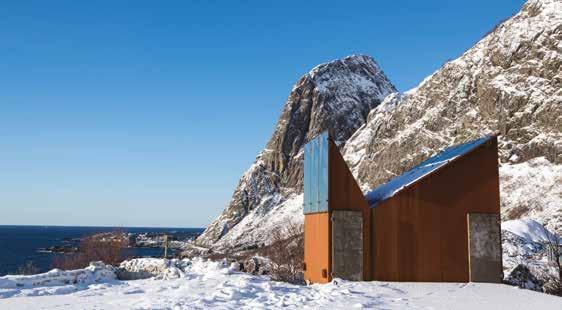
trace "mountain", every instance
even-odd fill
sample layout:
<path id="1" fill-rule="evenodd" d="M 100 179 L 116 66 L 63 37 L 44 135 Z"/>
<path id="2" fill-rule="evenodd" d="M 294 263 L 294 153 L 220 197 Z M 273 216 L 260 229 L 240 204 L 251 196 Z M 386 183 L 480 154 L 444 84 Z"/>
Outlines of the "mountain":
<path id="1" fill-rule="evenodd" d="M 368 121 L 349 139 L 344 148 L 344 156 L 365 191 L 403 172 L 448 145 L 460 143 L 491 133 L 499 133 L 499 145 L 502 211 L 502 220 L 508 220 L 531 216 L 546 224 L 549 229 L 562 232 L 562 124 L 562 1 L 546 0 L 527 1 L 520 12 L 498 26 L 460 57 L 447 63 L 413 89 L 403 94 L 389 97 L 369 114 Z"/>
<path id="2" fill-rule="evenodd" d="M 271 230 L 289 221 L 302 221 L 302 145 L 320 132 L 330 129 L 364 192 L 407 170 L 448 145 L 460 143 L 491 133 L 499 133 L 500 179 L 502 220 L 532 217 L 558 233 L 562 232 L 562 70 L 562 0 L 529 0 L 521 11 L 495 28 L 457 59 L 448 62 L 410 91 L 398 93 L 375 62 L 368 56 L 352 56 L 318 66 L 299 80 L 293 88 L 270 140 L 240 181 L 228 206 L 197 240 L 199 244 L 219 249 L 251 247 L 265 243 Z"/>
<path id="3" fill-rule="evenodd" d="M 326 130 L 330 130 L 336 140 L 342 144 L 366 121 L 368 113 L 388 95 L 396 90 L 374 60 L 370 57 L 362 55 L 355 55 L 319 65 L 300 78 L 294 86 L 284 107 L 274 132 L 264 150 L 259 153 L 254 163 L 242 176 L 230 202 L 223 212 L 205 231 L 197 240 L 198 244 L 219 246 L 233 244 L 250 246 L 261 240 L 255 235 L 232 241 L 233 236 L 245 235 L 247 224 L 250 218 L 257 220 L 266 215 L 271 215 L 271 211 L 302 191 L 302 166 L 303 154 L 300 149 L 309 139 Z M 250 226 L 260 224 L 254 221 Z M 246 218 L 246 223 L 238 224 Z M 226 238 L 231 242 L 225 243 Z"/>

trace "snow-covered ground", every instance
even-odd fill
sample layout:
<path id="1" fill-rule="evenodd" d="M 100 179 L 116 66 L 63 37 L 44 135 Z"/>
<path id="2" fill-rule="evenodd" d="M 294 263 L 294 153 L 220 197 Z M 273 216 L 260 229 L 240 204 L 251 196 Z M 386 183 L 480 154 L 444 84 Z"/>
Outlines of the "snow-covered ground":
<path id="1" fill-rule="evenodd" d="M 216 308 L 231 309 L 264 308 L 323 308 L 338 309 L 361 308 L 410 309 L 499 309 L 562 309 L 562 298 L 500 284 L 424 283 L 352 282 L 338 280 L 326 285 L 301 286 L 272 281 L 266 276 L 256 276 L 236 271 L 236 265 L 193 259 L 165 263 L 172 269 L 178 269 L 175 277 L 163 277 L 121 282 L 111 277 L 89 277 L 78 286 L 58 281 L 49 283 L 39 282 L 35 285 L 32 279 L 43 278 L 38 276 L 0 277 L 0 309 L 199 309 Z M 131 264 L 141 268 L 144 263 L 148 266 L 161 265 L 162 262 L 141 259 Z M 61 277 L 65 278 L 65 272 L 60 272 Z M 14 283 L 25 283 L 21 287 Z"/>
<path id="2" fill-rule="evenodd" d="M 94 262 L 87 268 L 70 271 L 53 270 L 43 274 L 27 276 L 0 276 L 0 309 L 196 309 L 219 308 L 225 309 L 272 308 L 312 308 L 347 309 L 351 308 L 424 309 L 562 309 L 562 298 L 502 284 L 469 283 L 352 282 L 339 280 L 323 285 L 302 286 L 273 281 L 267 276 L 259 276 L 240 272 L 237 263 L 228 264 L 224 261 L 210 261 L 199 258 L 178 260 L 172 259 L 140 258 L 123 262 L 118 268 Z M 541 242 L 550 234 L 539 222 L 528 219 L 510 221 L 502 223 L 505 271 L 508 276 L 510 270 L 523 263 L 540 277 L 549 271 Z M 118 279 L 140 279 L 127 281 Z"/>

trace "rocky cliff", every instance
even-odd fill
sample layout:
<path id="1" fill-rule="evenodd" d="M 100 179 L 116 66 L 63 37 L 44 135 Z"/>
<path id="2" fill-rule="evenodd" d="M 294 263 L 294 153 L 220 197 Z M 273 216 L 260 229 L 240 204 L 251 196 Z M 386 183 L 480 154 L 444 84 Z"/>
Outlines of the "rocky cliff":
<path id="1" fill-rule="evenodd" d="M 562 0 L 529 0 L 520 12 L 496 27 L 476 44 L 457 59 L 447 63 L 413 89 L 402 94 L 398 93 L 373 60 L 366 56 L 353 56 L 318 66 L 299 80 L 292 90 L 271 139 L 241 180 L 228 206 L 197 241 L 201 244 L 221 248 L 252 246 L 267 242 L 267 234 L 272 228 L 289 220 L 302 221 L 302 145 L 321 131 L 329 129 L 343 148 L 344 157 L 365 191 L 405 171 L 446 146 L 467 141 L 489 133 L 499 133 L 502 219 L 533 217 L 557 232 L 562 232 L 562 97 Z"/>
<path id="2" fill-rule="evenodd" d="M 393 95 L 370 113 L 367 124 L 358 130 L 345 145 L 344 156 L 365 190 L 371 188 L 410 168 L 447 145 L 461 143 L 488 133 L 500 133 L 499 145 L 502 205 L 503 220 L 532 216 L 547 224 L 550 228 L 562 233 L 562 194 L 560 185 L 562 181 L 559 166 L 562 160 L 562 1 L 545 0 L 527 2 L 519 13 L 498 26 L 473 47 L 456 60 L 451 61 L 420 83 L 418 87 L 401 95 Z M 519 165 L 518 168 L 527 168 L 524 179 L 518 178 L 509 165 L 520 164 L 539 157 L 528 165 Z M 527 191 L 530 196 L 518 195 L 512 183 L 535 188 Z"/>
<path id="3" fill-rule="evenodd" d="M 293 195 L 302 192 L 302 147 L 307 141 L 323 131 L 330 130 L 337 141 L 344 142 L 361 126 L 365 123 L 368 113 L 388 95 L 396 90 L 371 56 L 355 55 L 317 66 L 298 80 L 291 92 L 272 136 L 264 149 L 257 157 L 255 162 L 242 176 L 230 202 L 219 218 L 215 220 L 197 240 L 199 244 L 220 246 L 225 243 L 224 236 L 237 234 L 231 231 L 245 218 L 266 214 Z M 254 245 L 260 238 L 248 238 L 233 242 L 237 245 Z M 238 227 L 237 231 L 244 230 Z"/>

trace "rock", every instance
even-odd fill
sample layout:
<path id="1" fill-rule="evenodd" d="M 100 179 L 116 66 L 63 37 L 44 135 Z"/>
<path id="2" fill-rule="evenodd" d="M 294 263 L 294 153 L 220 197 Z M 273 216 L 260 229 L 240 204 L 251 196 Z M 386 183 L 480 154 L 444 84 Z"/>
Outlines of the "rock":
<path id="1" fill-rule="evenodd" d="M 269 267 L 268 265 L 269 261 L 265 259 L 257 257 L 252 257 L 242 261 L 241 265 L 244 272 L 256 275 L 262 275 L 269 274 Z"/>
<path id="2" fill-rule="evenodd" d="M 517 14 L 499 25 L 457 59 L 446 63 L 412 90 L 399 94 L 372 59 L 366 56 L 353 56 L 318 66 L 299 80 L 293 88 L 271 138 L 254 163 L 242 177 L 228 206 L 197 240 L 199 244 L 218 249 L 234 251 L 244 247 L 267 242 L 267 236 L 256 232 L 258 226 L 274 228 L 292 217 L 301 220 L 302 193 L 302 145 L 320 132 L 330 129 L 337 142 L 343 149 L 344 157 L 365 192 L 409 169 L 447 146 L 464 142 L 488 134 L 499 133 L 499 158 L 503 166 L 528 163 L 535 172 L 545 167 L 562 165 L 562 3 L 558 0 L 529 0 Z M 557 208 L 560 195 L 556 187 L 549 187 L 546 197 L 554 197 L 546 204 L 526 204 L 524 195 L 505 199 L 512 191 L 502 186 L 502 213 L 503 220 L 530 215 L 544 220 L 550 229 L 562 234 L 562 209 Z M 502 184 L 513 184 L 509 180 L 515 173 L 502 178 Z M 266 217 L 274 211 L 285 218 Z M 281 208 L 290 209 L 292 214 L 285 214 Z M 540 157 L 547 161 L 530 161 Z M 551 177 L 554 183 L 560 177 Z"/>
<path id="3" fill-rule="evenodd" d="M 156 258 L 140 258 L 138 259 L 133 259 L 122 262 L 117 270 L 117 278 L 121 280 L 135 280 L 156 277 L 160 279 L 171 279 L 183 276 L 185 267 L 191 263 L 187 260 L 182 260 L 172 259 L 172 260 Z"/>
<path id="4" fill-rule="evenodd" d="M 522 288 L 527 289 L 538 291 L 542 291 L 543 286 L 543 282 L 536 277 L 536 276 L 532 274 L 528 267 L 522 264 L 519 264 L 509 272 L 508 276 L 505 278 L 505 282 L 509 284 L 517 286 Z"/>
<path id="5" fill-rule="evenodd" d="M 369 111 L 380 103 L 384 97 L 396 90 L 371 56 L 355 55 L 317 66 L 312 71 L 300 78 L 293 88 L 285 105 L 273 134 L 263 151 L 258 155 L 254 164 L 242 176 L 230 202 L 218 219 L 211 223 L 197 241 L 201 245 L 223 248 L 227 247 L 256 246 L 243 240 L 227 245 L 220 243 L 221 238 L 227 234 L 245 217 L 252 213 L 267 212 L 270 208 L 283 202 L 290 194 L 302 192 L 302 147 L 309 139 L 326 130 L 330 129 L 335 139 L 343 144 L 365 121 Z"/>
<path id="6" fill-rule="evenodd" d="M 343 155 L 364 190 L 370 189 L 411 168 L 446 146 L 465 142 L 486 134 L 499 133 L 499 160 L 507 165 L 510 159 L 519 163 L 540 157 L 557 166 L 562 163 L 562 2 L 551 0 L 531 0 L 526 3 L 521 12 L 501 24 L 456 60 L 449 61 L 415 88 L 398 97 L 391 97 L 369 114 L 367 124 L 359 129 L 346 143 Z M 562 211 L 558 207 L 558 217 L 548 211 L 542 216 L 537 205 L 536 215 L 549 220 L 547 226 L 561 232 Z M 516 197 L 510 206 L 503 206 L 504 210 L 521 205 L 517 200 L 526 197 Z M 502 190 L 502 199 L 511 193 Z M 527 210 L 522 216 L 535 213 Z M 504 211 L 502 219 L 509 219 Z M 552 195 L 560 197 L 560 191 Z"/>

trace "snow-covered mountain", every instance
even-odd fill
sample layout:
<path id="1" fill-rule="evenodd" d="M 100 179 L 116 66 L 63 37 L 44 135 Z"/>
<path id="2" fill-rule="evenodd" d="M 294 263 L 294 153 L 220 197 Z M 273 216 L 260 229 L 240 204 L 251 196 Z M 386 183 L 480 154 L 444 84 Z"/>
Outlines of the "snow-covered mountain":
<path id="1" fill-rule="evenodd" d="M 351 137 L 344 148 L 344 156 L 364 189 L 371 188 L 408 169 L 448 145 L 460 143 L 494 132 L 499 133 L 502 215 L 504 220 L 532 216 L 546 223 L 549 228 L 562 233 L 562 192 L 561 188 L 562 134 L 562 0 L 529 0 L 519 13 L 498 26 L 460 57 L 447 63 L 440 69 L 420 83 L 418 87 L 403 94 L 387 98 L 384 103 L 369 114 L 368 122 Z"/>
<path id="2" fill-rule="evenodd" d="M 317 66 L 298 80 L 291 92 L 272 136 L 264 149 L 257 157 L 255 162 L 242 176 L 229 204 L 223 212 L 206 230 L 197 240 L 201 244 L 222 247 L 227 239 L 238 246 L 247 245 L 251 247 L 258 238 L 252 231 L 252 226 L 263 224 L 262 217 L 269 215 L 289 198 L 302 193 L 302 146 L 310 139 L 329 128 L 335 138 L 343 144 L 365 121 L 370 110 L 375 107 L 389 94 L 396 90 L 374 60 L 370 56 L 354 55 Z M 237 238 L 243 234 L 245 238 Z"/>
<path id="3" fill-rule="evenodd" d="M 562 234 L 562 72 L 562 0 L 529 0 L 520 12 L 496 27 L 475 45 L 455 60 L 448 62 L 413 89 L 402 94 L 398 93 L 373 60 L 366 56 L 353 56 L 318 66 L 301 78 L 293 88 L 271 139 L 256 161 L 243 176 L 228 206 L 197 241 L 201 244 L 218 248 L 254 246 L 267 242 L 268 231 L 289 220 L 302 221 L 302 145 L 321 131 L 330 129 L 342 148 L 345 159 L 365 191 L 405 171 L 448 145 L 460 143 L 491 133 L 499 133 L 502 216 L 504 220 L 532 217 L 545 224 L 551 230 Z"/>

